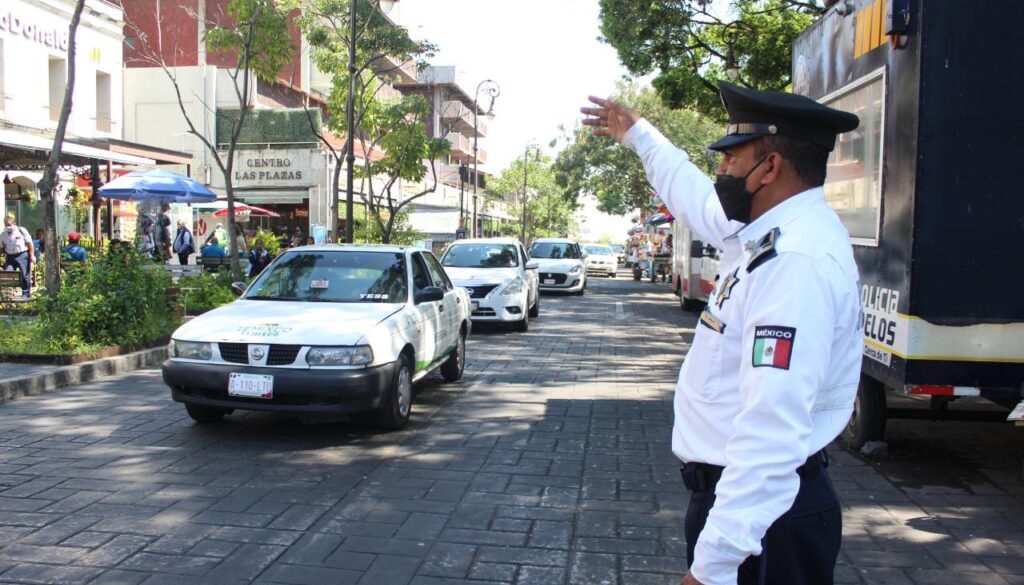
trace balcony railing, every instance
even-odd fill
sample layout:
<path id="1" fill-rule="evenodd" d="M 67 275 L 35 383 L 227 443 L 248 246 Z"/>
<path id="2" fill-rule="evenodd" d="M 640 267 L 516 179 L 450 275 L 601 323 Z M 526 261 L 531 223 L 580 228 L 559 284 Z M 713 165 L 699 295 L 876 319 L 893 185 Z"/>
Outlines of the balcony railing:
<path id="1" fill-rule="evenodd" d="M 110 133 L 112 126 L 112 119 L 110 114 L 97 114 L 96 119 L 96 128 L 97 132 Z"/>
<path id="2" fill-rule="evenodd" d="M 401 59 L 391 56 L 386 56 L 376 62 L 374 69 L 380 73 L 384 73 L 392 75 L 398 84 L 411 84 L 417 82 L 417 69 L 414 61 L 411 60 L 402 62 Z"/>
<path id="3" fill-rule="evenodd" d="M 444 102 L 441 112 L 441 119 L 452 125 L 452 128 L 467 135 L 472 136 L 474 128 L 474 118 L 472 106 L 468 106 L 460 101 L 453 100 Z M 483 116 L 478 115 L 476 119 L 476 126 L 477 136 L 482 137 L 486 136 L 487 132 L 487 125 Z"/>

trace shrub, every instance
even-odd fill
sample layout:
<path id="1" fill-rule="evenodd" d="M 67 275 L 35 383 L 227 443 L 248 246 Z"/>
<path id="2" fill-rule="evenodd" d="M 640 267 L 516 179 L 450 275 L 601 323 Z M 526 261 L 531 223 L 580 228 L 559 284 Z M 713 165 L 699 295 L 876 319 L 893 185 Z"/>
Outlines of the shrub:
<path id="1" fill-rule="evenodd" d="M 169 274 L 163 269 L 146 268 L 147 263 L 133 246 L 118 246 L 114 250 L 98 253 L 91 262 L 69 268 L 66 272 L 63 285 L 56 299 L 46 298 L 41 301 L 40 314 L 40 330 L 46 341 L 47 347 L 54 351 L 74 351 L 84 346 L 103 346 L 127 344 L 154 339 L 170 334 L 177 325 L 167 293 L 172 284 Z"/>
<path id="2" fill-rule="evenodd" d="M 262 241 L 265 250 L 272 256 L 276 256 L 280 251 L 281 243 L 278 237 L 273 232 L 269 231 L 259 230 L 253 238 L 250 247 L 254 249 L 256 241 Z"/>
<path id="3" fill-rule="evenodd" d="M 222 270 L 217 273 L 206 273 L 200 276 L 183 278 L 179 281 L 180 292 L 178 299 L 187 312 L 203 311 L 215 308 L 231 302 L 237 298 L 230 288 L 232 280 L 230 271 Z"/>

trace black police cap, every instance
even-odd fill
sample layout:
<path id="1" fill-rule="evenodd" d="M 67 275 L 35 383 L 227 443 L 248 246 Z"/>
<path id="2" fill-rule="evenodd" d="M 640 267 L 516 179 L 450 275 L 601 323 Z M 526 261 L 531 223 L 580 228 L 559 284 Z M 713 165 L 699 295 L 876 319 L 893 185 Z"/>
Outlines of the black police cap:
<path id="1" fill-rule="evenodd" d="M 859 125 L 859 118 L 851 113 L 827 107 L 805 96 L 790 93 L 759 91 L 724 82 L 719 85 L 721 98 L 729 116 L 727 135 L 709 146 L 710 150 L 722 151 L 729 148 L 764 136 L 775 135 L 815 144 L 830 151 L 834 148 L 836 135 L 853 130 Z"/>

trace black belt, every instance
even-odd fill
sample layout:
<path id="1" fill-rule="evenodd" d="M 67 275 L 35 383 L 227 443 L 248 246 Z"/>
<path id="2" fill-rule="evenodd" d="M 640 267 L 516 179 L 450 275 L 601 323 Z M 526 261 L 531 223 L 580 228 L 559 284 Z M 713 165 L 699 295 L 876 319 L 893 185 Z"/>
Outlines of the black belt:
<path id="1" fill-rule="evenodd" d="M 692 492 L 698 492 L 713 491 L 719 480 L 725 468 L 720 466 L 704 463 L 690 462 L 684 464 L 681 469 L 682 479 L 687 488 Z M 810 480 L 817 478 L 828 465 L 828 456 L 826 450 L 822 449 L 809 457 L 804 464 L 797 468 L 797 473 L 801 478 Z"/>

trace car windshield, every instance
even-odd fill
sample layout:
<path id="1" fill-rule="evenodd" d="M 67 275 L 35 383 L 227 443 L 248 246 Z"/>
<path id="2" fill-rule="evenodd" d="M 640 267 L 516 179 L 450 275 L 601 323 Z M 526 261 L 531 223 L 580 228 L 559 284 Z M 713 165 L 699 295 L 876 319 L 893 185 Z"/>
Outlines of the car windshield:
<path id="1" fill-rule="evenodd" d="M 583 247 L 587 254 L 597 255 L 612 255 L 614 254 L 611 248 L 607 246 L 595 245 L 588 245 Z"/>
<path id="2" fill-rule="evenodd" d="M 611 247 L 616 253 L 620 253 L 624 252 L 624 246 L 622 245 L 612 245 Z"/>
<path id="3" fill-rule="evenodd" d="M 446 267 L 489 268 L 498 268 L 517 267 L 519 263 L 515 245 L 508 244 L 480 244 L 471 243 L 467 244 L 453 244 L 444 255 L 441 261 L 442 265 Z"/>
<path id="4" fill-rule="evenodd" d="M 530 251 L 530 257 L 535 258 L 560 259 L 579 259 L 578 247 L 573 244 L 561 242 L 538 242 L 533 244 Z"/>
<path id="5" fill-rule="evenodd" d="M 364 302 L 385 303 L 404 303 L 407 297 L 406 264 L 404 254 L 390 252 L 340 251 L 296 252 L 287 254 L 270 266 L 249 288 L 244 298 L 250 300 L 267 300 L 350 303 Z"/>

